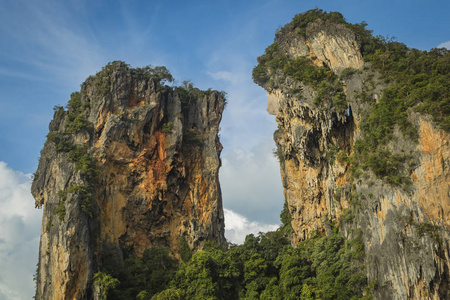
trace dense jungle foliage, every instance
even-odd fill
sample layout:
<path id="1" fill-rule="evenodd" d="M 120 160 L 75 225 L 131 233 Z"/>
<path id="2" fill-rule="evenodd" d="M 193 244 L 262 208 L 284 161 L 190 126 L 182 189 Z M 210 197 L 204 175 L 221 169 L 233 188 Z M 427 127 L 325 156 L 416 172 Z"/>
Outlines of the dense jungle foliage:
<path id="1" fill-rule="evenodd" d="M 101 272 L 97 273 L 95 283 L 99 285 L 107 299 L 123 300 L 128 299 L 151 299 L 155 300 L 170 299 L 316 299 L 371 299 L 371 290 L 376 283 L 369 285 L 361 267 L 364 253 L 360 232 L 354 232 L 355 239 L 346 240 L 339 234 L 336 226 L 333 234 L 326 236 L 317 234 L 293 248 L 287 237 L 290 228 L 289 222 L 276 231 L 256 235 L 249 234 L 242 245 L 229 244 L 227 249 L 211 243 L 206 245 L 204 250 L 188 255 L 182 253 L 183 261 L 179 264 L 170 256 L 166 248 L 155 248 L 146 250 L 141 258 L 129 257 L 122 264 L 104 263 Z M 183 248 L 182 239 L 179 246 Z M 287 221 L 286 215 L 281 218 Z"/>

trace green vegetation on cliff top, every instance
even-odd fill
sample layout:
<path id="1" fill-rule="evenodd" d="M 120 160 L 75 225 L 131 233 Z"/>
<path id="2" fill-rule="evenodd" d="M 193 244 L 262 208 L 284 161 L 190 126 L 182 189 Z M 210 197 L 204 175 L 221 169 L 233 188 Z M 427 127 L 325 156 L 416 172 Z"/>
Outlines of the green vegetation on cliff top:
<path id="1" fill-rule="evenodd" d="M 316 95 L 314 103 L 320 107 L 325 99 L 341 113 L 349 106 L 340 81 L 358 70 L 347 70 L 338 78 L 328 67 L 317 67 L 306 57 L 291 59 L 279 51 L 278 38 L 289 31 L 306 37 L 308 25 L 318 19 L 328 22 L 342 24 L 354 33 L 367 68 L 373 68 L 381 74 L 380 78 L 386 86 L 379 101 L 374 101 L 371 92 L 371 87 L 366 87 L 357 96 L 356 100 L 367 104 L 371 107 L 364 113 L 361 124 L 362 138 L 355 143 L 355 151 L 348 161 L 352 163 L 355 175 L 359 174 L 359 170 L 370 168 L 377 177 L 390 184 L 407 186 L 409 182 L 409 172 L 415 166 L 409 155 L 392 153 L 387 146 L 394 138 L 394 129 L 398 128 L 404 135 L 412 140 L 417 140 L 418 135 L 416 126 L 412 123 L 413 113 L 429 114 L 437 125 L 450 132 L 450 52 L 445 49 L 434 49 L 427 51 L 412 49 L 397 41 L 379 36 L 374 37 L 371 31 L 366 29 L 367 23 L 349 24 L 339 12 L 328 13 L 318 9 L 314 9 L 295 16 L 293 21 L 278 31 L 274 43 L 266 48 L 265 54 L 258 58 L 258 64 L 253 71 L 253 81 L 267 89 L 276 88 L 283 84 L 286 76 L 314 88 Z M 301 91 L 291 90 L 288 92 L 301 99 Z M 372 87 L 376 84 L 370 80 Z"/>
<path id="2" fill-rule="evenodd" d="M 61 130 L 54 128 L 47 134 L 47 141 L 53 143 L 56 153 L 67 153 L 67 160 L 73 164 L 83 180 L 85 184 L 68 187 L 76 187 L 71 194 L 79 195 L 81 200 L 80 205 L 82 211 L 92 218 L 95 214 L 94 193 L 98 169 L 95 159 L 89 151 L 87 144 L 74 144 L 77 133 L 93 137 L 94 125 L 87 120 L 92 99 L 83 100 L 81 92 L 73 92 L 65 108 L 61 106 L 54 106 L 54 117 L 57 122 L 62 122 L 65 127 Z M 219 99 L 226 105 L 226 93 L 222 91 L 211 90 L 203 91 L 196 88 L 189 81 L 185 81 L 181 87 L 164 85 L 175 80 L 165 66 L 148 66 L 141 68 L 132 68 L 126 63 L 119 61 L 109 63 L 93 76 L 87 78 L 86 83 L 91 84 L 96 91 L 97 96 L 104 97 L 112 92 L 112 86 L 115 77 L 112 72 L 128 72 L 134 80 L 152 80 L 158 93 L 174 92 L 180 99 L 183 111 L 188 111 L 191 105 L 200 98 L 214 94 L 218 95 Z M 188 144 L 203 145 L 202 137 L 190 132 L 186 132 L 184 141 Z M 65 197 L 57 205 L 54 212 L 62 222 L 66 214 Z M 173 129 L 173 122 L 164 123 L 161 130 L 168 135 Z M 68 190 L 59 192 L 67 194 Z"/>
<path id="3" fill-rule="evenodd" d="M 55 146 L 55 151 L 59 153 L 66 153 L 68 161 L 74 164 L 76 170 L 80 175 L 85 183 L 77 189 L 73 189 L 74 186 L 69 187 L 67 191 L 59 191 L 59 196 L 60 200 L 54 213 L 58 215 L 60 221 L 63 221 L 66 214 L 65 203 L 68 191 L 72 194 L 80 196 L 80 207 L 82 211 L 92 218 L 95 214 L 93 193 L 94 195 L 95 184 L 98 171 L 94 158 L 88 152 L 87 145 L 76 145 L 73 141 L 75 135 L 80 133 L 87 134 L 92 134 L 93 128 L 92 124 L 86 120 L 85 108 L 88 108 L 88 103 L 81 104 L 81 96 L 79 92 L 73 92 L 67 106 L 67 112 L 61 107 L 55 107 L 55 118 L 61 120 L 66 117 L 65 131 L 61 132 L 55 130 L 48 133 L 47 137 L 47 141 L 52 142 Z"/>

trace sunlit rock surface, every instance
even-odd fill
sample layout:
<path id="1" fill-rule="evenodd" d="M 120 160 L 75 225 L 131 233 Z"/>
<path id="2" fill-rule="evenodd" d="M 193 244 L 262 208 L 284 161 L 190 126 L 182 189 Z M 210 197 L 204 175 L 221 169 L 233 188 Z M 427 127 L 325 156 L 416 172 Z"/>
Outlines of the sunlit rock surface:
<path id="1" fill-rule="evenodd" d="M 93 298 L 92 277 L 104 263 L 121 263 L 124 257 L 132 255 L 140 256 L 145 249 L 154 246 L 168 246 L 175 257 L 179 257 L 180 239 L 184 239 L 193 251 L 201 249 L 206 241 L 224 242 L 224 221 L 220 186 L 218 180 L 221 146 L 218 136 L 219 125 L 225 103 L 224 94 L 214 91 L 202 91 L 188 86 L 176 89 L 163 84 L 165 80 L 139 69 L 132 69 L 122 62 L 113 62 L 96 75 L 88 78 L 81 86 L 79 116 L 88 123 L 87 130 L 68 133 L 71 121 L 70 110 L 57 109 L 53 120 L 50 124 L 50 131 L 68 140 L 70 147 L 79 146 L 93 160 L 96 170 L 95 178 L 84 176 L 71 151 L 57 150 L 57 143 L 49 140 L 44 145 L 32 189 L 38 207 L 43 207 L 43 213 L 37 283 L 36 299 L 89 299 Z"/>

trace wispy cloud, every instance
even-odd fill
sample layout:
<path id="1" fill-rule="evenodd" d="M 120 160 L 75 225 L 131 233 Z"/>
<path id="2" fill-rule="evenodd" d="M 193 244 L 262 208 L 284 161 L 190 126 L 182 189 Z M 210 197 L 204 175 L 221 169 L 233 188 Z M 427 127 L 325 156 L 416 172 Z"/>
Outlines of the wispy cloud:
<path id="1" fill-rule="evenodd" d="M 15 1 L 5 5 L 9 6 L 0 12 L 3 41 L 11 45 L 14 49 L 9 48 L 2 51 L 8 51 L 9 56 L 7 58 L 12 68 L 17 68 L 16 64 L 20 64 L 31 73 L 30 68 L 35 69 L 34 74 L 41 72 L 40 76 L 46 75 L 60 84 L 79 84 L 89 74 L 94 72 L 102 59 L 102 51 L 88 25 L 82 22 L 83 16 L 74 12 L 70 6 L 65 5 L 70 2 L 50 1 Z"/>
<path id="2" fill-rule="evenodd" d="M 239 77 L 231 72 L 227 71 L 221 71 L 213 72 L 207 71 L 207 74 L 216 80 L 221 80 L 226 81 L 233 84 L 237 83 L 239 81 Z"/>
<path id="3" fill-rule="evenodd" d="M 34 209 L 34 200 L 30 193 L 30 176 L 13 170 L 7 166 L 5 162 L 0 161 L 0 207 L 3 207 L 0 211 L 0 251 L 0 298 L 16 300 L 25 299 L 30 299 L 34 293 L 34 284 L 32 278 L 36 268 L 40 231 L 41 211 Z"/>
<path id="4" fill-rule="evenodd" d="M 49 82 L 50 80 L 39 76 L 35 76 L 25 71 L 16 71 L 11 68 L 11 69 L 0 67 L 0 76 L 2 76 L 12 78 L 16 78 L 28 80 L 32 81 L 36 81 Z"/>
<path id="5" fill-rule="evenodd" d="M 450 41 L 446 41 L 448 42 L 445 42 L 437 46 L 437 48 L 448 48 L 446 49 L 450 50 Z"/>
<path id="6" fill-rule="evenodd" d="M 224 213 L 226 221 L 225 233 L 227 240 L 235 244 L 242 244 L 248 234 L 257 234 L 261 232 L 275 231 L 280 225 L 272 224 L 265 224 L 257 222 L 250 222 L 247 218 L 228 209 L 224 209 Z"/>

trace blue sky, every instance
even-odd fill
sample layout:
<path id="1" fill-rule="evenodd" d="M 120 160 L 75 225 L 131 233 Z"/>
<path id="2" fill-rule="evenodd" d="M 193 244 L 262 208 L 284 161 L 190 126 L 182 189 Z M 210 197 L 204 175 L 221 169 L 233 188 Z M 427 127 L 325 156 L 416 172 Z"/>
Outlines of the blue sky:
<path id="1" fill-rule="evenodd" d="M 199 88 L 225 90 L 228 94 L 228 106 L 221 125 L 221 139 L 225 149 L 222 154 L 223 164 L 220 175 L 226 212 L 227 238 L 238 243 L 248 231 L 271 230 L 278 222 L 283 200 L 278 164 L 271 152 L 275 145 L 271 138 L 276 126 L 273 116 L 267 115 L 265 91 L 251 82 L 251 70 L 256 63 L 256 59 L 273 40 L 275 30 L 290 21 L 294 15 L 316 7 L 329 11 L 340 11 L 350 23 L 366 21 L 375 34 L 394 36 L 409 46 L 425 50 L 445 44 L 450 49 L 450 1 L 337 1 L 299 1 L 263 0 L 229 1 L 182 1 L 16 0 L 12 1 L 0 0 L 0 198 L 2 231 L 0 235 L 0 299 L 23 299 L 31 297 L 34 285 L 31 279 L 37 258 L 41 210 L 34 210 L 33 198 L 29 195 L 29 174 L 36 170 L 37 162 L 53 112 L 53 106 L 66 104 L 71 92 L 78 90 L 85 78 L 97 72 L 105 64 L 114 60 L 122 60 L 134 67 L 141 67 L 149 64 L 166 66 L 178 82 L 189 79 Z M 30 283 L 24 287 L 8 274 L 14 266 L 14 273 Z"/>

